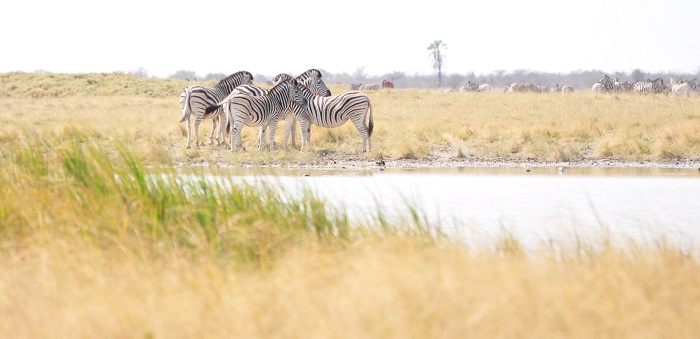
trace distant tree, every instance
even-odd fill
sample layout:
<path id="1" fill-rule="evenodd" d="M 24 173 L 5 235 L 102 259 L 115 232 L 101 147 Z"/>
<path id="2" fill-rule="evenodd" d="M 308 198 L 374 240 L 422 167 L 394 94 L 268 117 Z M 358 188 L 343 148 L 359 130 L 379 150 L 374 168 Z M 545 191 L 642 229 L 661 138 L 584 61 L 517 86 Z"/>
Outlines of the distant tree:
<path id="1" fill-rule="evenodd" d="M 149 77 L 148 73 L 146 69 L 142 67 L 138 67 L 137 69 L 131 72 L 133 75 L 144 78 L 148 78 Z"/>
<path id="2" fill-rule="evenodd" d="M 180 70 L 169 76 L 169 78 L 186 80 L 191 81 L 196 81 L 196 74 L 194 71 L 186 70 Z"/>
<path id="3" fill-rule="evenodd" d="M 632 82 L 641 82 L 645 81 L 645 75 L 641 70 L 637 69 L 636 69 L 631 72 L 630 76 L 632 80 Z"/>
<path id="4" fill-rule="evenodd" d="M 438 87 L 441 87 L 442 83 L 442 69 L 444 65 L 444 58 L 445 60 L 444 50 L 448 47 L 440 40 L 436 40 L 430 44 L 427 49 L 429 52 L 429 56 L 431 60 L 433 69 L 438 72 L 438 83 L 439 83 Z"/>
<path id="5" fill-rule="evenodd" d="M 353 77 L 358 81 L 365 81 L 367 77 L 365 71 L 365 66 L 361 66 L 363 67 L 358 67 L 354 73 L 353 72 Z"/>
<path id="6" fill-rule="evenodd" d="M 215 80 L 219 81 L 227 77 L 227 75 L 223 73 L 207 73 L 202 80 L 203 81 L 205 82 L 211 80 Z"/>

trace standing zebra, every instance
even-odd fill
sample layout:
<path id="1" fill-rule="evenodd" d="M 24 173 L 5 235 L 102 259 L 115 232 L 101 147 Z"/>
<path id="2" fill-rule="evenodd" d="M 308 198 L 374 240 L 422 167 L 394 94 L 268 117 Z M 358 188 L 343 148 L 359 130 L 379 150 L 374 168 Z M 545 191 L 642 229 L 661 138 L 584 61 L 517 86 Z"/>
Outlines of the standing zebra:
<path id="1" fill-rule="evenodd" d="M 658 78 L 653 80 L 648 79 L 644 82 L 637 82 L 634 86 L 634 91 L 640 94 L 660 93 L 660 92 L 664 91 L 665 85 L 664 87 L 663 79 Z"/>
<path id="2" fill-rule="evenodd" d="M 613 79 L 609 76 L 605 73 L 597 83 L 601 84 L 603 88 L 599 88 L 599 92 L 607 93 L 615 91 L 616 86 L 615 85 L 616 82 L 619 82 L 619 78 Z"/>
<path id="3" fill-rule="evenodd" d="M 359 86 L 359 91 L 376 91 L 381 89 L 382 88 L 380 84 L 363 84 Z"/>
<path id="4" fill-rule="evenodd" d="M 221 106 L 227 117 L 227 125 L 230 125 L 231 130 L 230 137 L 230 144 L 231 150 L 236 150 L 239 145 L 240 135 L 243 125 L 254 127 L 263 126 L 270 126 L 270 150 L 274 149 L 274 136 L 279 118 L 285 111 L 294 99 L 303 100 L 297 93 L 297 82 L 293 79 L 288 79 L 280 82 L 270 89 L 266 95 L 257 96 L 241 93 L 234 93 L 228 96 L 216 105 L 208 108 L 207 110 L 212 111 Z M 264 140 L 261 141 L 258 147 L 261 150 L 264 146 Z M 299 107 L 303 108 L 304 106 L 302 102 L 298 102 Z"/>
<path id="5" fill-rule="evenodd" d="M 508 87 L 506 87 L 506 91 L 504 92 L 520 93 L 525 92 L 529 92 L 540 93 L 540 88 L 537 86 L 531 83 L 513 83 Z"/>
<path id="6" fill-rule="evenodd" d="M 371 136 L 374 128 L 372 106 L 368 97 L 363 93 L 356 91 L 347 92 L 339 95 L 328 97 L 315 96 L 310 89 L 302 84 L 298 85 L 298 94 L 306 99 L 306 105 L 301 105 L 294 101 L 291 105 L 300 124 L 302 132 L 302 144 L 301 151 L 305 150 L 310 145 L 310 124 L 328 128 L 338 127 L 344 124 L 346 121 L 351 120 L 363 138 L 363 144 L 362 151 L 365 152 L 369 149 L 371 152 Z M 366 118 L 368 112 L 369 114 L 369 125 L 366 124 Z"/>
<path id="7" fill-rule="evenodd" d="M 216 120 L 219 116 L 221 112 L 211 112 L 215 114 L 205 114 L 207 107 L 214 105 L 222 100 L 234 90 L 237 86 L 248 84 L 252 84 L 253 78 L 252 73 L 245 71 L 239 71 L 227 77 L 212 87 L 204 86 L 188 86 L 180 96 L 180 100 L 183 116 L 180 122 L 187 122 L 187 141 L 186 148 L 190 148 L 191 131 L 190 122 L 191 115 L 195 115 L 195 125 L 194 123 L 196 147 L 200 146 L 198 131 L 199 125 L 203 119 L 212 117 L 212 132 L 210 136 L 210 142 L 213 143 L 214 130 L 216 129 Z M 223 126 L 221 126 L 219 131 L 223 130 Z"/>
<path id="8" fill-rule="evenodd" d="M 479 92 L 479 85 L 470 81 L 468 81 L 468 83 L 460 88 L 460 91 Z"/>
<path id="9" fill-rule="evenodd" d="M 574 91 L 573 87 L 568 85 L 563 85 L 565 86 L 561 86 L 561 93 L 570 93 L 574 92 Z"/>
<path id="10" fill-rule="evenodd" d="M 316 69 L 309 69 L 297 77 L 296 80 L 310 88 L 314 94 L 321 96 L 331 96 L 331 92 L 323 81 L 321 72 Z M 297 148 L 295 137 L 296 135 L 296 119 L 294 114 L 289 108 L 282 116 L 285 120 L 284 148 L 288 150 L 288 145 L 287 140 L 291 134 L 292 147 Z M 288 79 L 294 79 L 290 74 L 282 73 L 274 77 L 273 80 L 275 84 Z M 263 140 L 267 131 L 267 126 L 261 126 L 258 140 L 259 144 Z"/>

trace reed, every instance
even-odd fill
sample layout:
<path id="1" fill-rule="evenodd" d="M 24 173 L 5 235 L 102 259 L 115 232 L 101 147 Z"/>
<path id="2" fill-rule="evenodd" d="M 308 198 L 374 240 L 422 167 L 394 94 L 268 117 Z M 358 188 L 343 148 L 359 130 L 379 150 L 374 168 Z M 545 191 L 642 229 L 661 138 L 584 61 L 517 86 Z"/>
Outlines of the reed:
<path id="1" fill-rule="evenodd" d="M 679 249 L 661 241 L 655 244 L 615 247 L 603 236 L 599 242 L 580 241 L 571 245 L 550 244 L 529 252 L 508 233 L 491 243 L 470 246 L 442 234 L 438 226 L 427 223 L 418 208 L 409 205 L 409 214 L 403 222 L 387 222 L 379 205 L 365 220 L 349 220 L 343 211 L 330 208 L 311 191 L 293 197 L 279 187 L 237 182 L 213 169 L 185 175 L 167 167 L 150 169 L 126 144 L 114 143 L 103 147 L 103 134 L 67 127 L 47 134 L 27 129 L 0 132 L 0 308 L 0 337 L 26 338 L 47 337 L 334 337 L 355 338 L 378 337 L 656 337 L 693 338 L 700 334 L 700 320 L 695 314 L 700 304 L 700 263 L 695 249 Z"/>

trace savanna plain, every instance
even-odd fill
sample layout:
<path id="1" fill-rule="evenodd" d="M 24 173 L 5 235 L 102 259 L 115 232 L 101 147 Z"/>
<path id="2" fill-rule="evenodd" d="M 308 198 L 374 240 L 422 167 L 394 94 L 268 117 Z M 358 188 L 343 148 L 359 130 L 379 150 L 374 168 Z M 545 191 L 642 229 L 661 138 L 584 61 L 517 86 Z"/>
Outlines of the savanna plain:
<path id="1" fill-rule="evenodd" d="M 387 222 L 379 206 L 363 220 L 352 220 L 344 211 L 331 207 L 312 191 L 293 198 L 281 187 L 240 184 L 222 175 L 220 181 L 204 180 L 204 174 L 223 174 L 226 167 L 374 168 L 380 160 L 388 167 L 524 164 L 543 167 L 551 164 L 697 167 L 700 162 L 700 97 L 595 95 L 585 88 L 569 94 L 522 94 L 447 92 L 435 89 L 392 89 L 367 93 L 374 107 L 373 149 L 362 154 L 360 136 L 351 124 L 335 129 L 312 127 L 310 151 L 281 148 L 284 123 L 278 129 L 276 150 L 257 151 L 257 128 L 244 127 L 242 139 L 245 150 L 234 152 L 216 144 L 208 145 L 211 122 L 205 119 L 199 131 L 203 146 L 185 150 L 186 134 L 178 98 L 187 81 L 168 79 L 146 79 L 127 74 L 51 74 L 7 73 L 0 76 L 0 336 L 8 338 L 82 337 L 205 338 L 229 337 L 382 338 L 528 337 L 549 338 L 695 338 L 700 336 L 700 256 L 696 248 L 677 248 L 660 239 L 652 244 L 615 245 L 603 234 L 598 241 L 582 241 L 569 244 L 546 243 L 536 250 L 526 249 L 508 233 L 481 246 L 465 244 L 441 232 L 440 226 L 423 222 L 419 211 L 409 207 L 405 221 Z M 346 84 L 328 84 L 334 94 L 349 90 Z M 197 175 L 185 179 L 174 170 L 184 167 Z"/>

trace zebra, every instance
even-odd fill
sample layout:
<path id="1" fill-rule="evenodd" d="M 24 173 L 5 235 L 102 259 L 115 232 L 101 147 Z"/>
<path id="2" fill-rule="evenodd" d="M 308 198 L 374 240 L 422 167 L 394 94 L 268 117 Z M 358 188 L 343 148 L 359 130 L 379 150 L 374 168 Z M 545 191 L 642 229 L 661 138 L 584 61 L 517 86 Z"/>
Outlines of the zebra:
<path id="1" fill-rule="evenodd" d="M 658 78 L 653 80 L 648 79 L 644 82 L 637 82 L 634 86 L 634 91 L 640 94 L 659 93 L 663 91 L 665 87 L 662 78 Z"/>
<path id="2" fill-rule="evenodd" d="M 279 118 L 285 111 L 294 99 L 304 99 L 296 94 L 298 85 L 294 79 L 288 79 L 280 82 L 270 89 L 266 95 L 255 96 L 243 93 L 233 93 L 215 105 L 207 108 L 207 111 L 213 111 L 221 107 L 225 113 L 227 118 L 227 126 L 231 128 L 230 139 L 230 150 L 236 150 L 239 145 L 240 135 L 243 125 L 255 127 L 260 126 L 270 126 L 270 150 L 274 149 L 274 136 Z M 261 141 L 257 148 L 261 151 L 264 146 L 264 140 Z M 299 102 L 299 107 L 304 107 L 303 103 Z"/>
<path id="3" fill-rule="evenodd" d="M 488 84 L 481 84 L 483 85 L 479 85 L 479 92 L 487 92 L 491 91 L 491 86 Z"/>
<path id="4" fill-rule="evenodd" d="M 561 92 L 561 88 L 559 84 L 557 83 L 555 83 L 555 87 L 552 88 L 548 91 L 553 93 L 560 92 Z"/>
<path id="5" fill-rule="evenodd" d="M 221 113 L 220 111 L 208 113 L 205 112 L 208 107 L 219 102 L 232 92 L 235 88 L 241 85 L 251 84 L 254 79 L 252 73 L 245 71 L 239 71 L 227 77 L 212 87 L 195 85 L 186 87 L 180 97 L 180 104 L 183 115 L 180 122 L 187 122 L 187 140 L 186 149 L 190 148 L 191 131 L 190 122 L 191 115 L 195 115 L 195 122 L 194 126 L 196 147 L 200 146 L 198 131 L 199 125 L 203 119 L 212 117 L 212 132 L 210 136 L 210 141 L 213 145 L 213 137 L 216 127 L 217 119 Z M 223 127 L 221 125 L 219 135 L 222 134 Z M 217 135 L 217 143 L 219 138 Z"/>
<path id="6" fill-rule="evenodd" d="M 461 91 L 478 92 L 479 90 L 479 85 L 470 81 L 468 81 L 467 84 L 461 87 L 460 90 Z"/>
<path id="7" fill-rule="evenodd" d="M 323 96 L 331 96 L 331 92 L 323 81 L 321 72 L 316 69 L 309 69 L 297 77 L 296 78 L 297 80 L 311 89 L 316 95 Z M 292 147 L 297 148 L 295 137 L 296 135 L 296 121 L 294 113 L 289 108 L 282 116 L 285 120 L 284 148 L 288 150 L 288 145 L 287 140 L 291 134 Z M 290 75 L 285 73 L 281 73 L 274 77 L 273 80 L 276 83 L 285 80 L 294 78 Z M 267 126 L 261 126 L 258 141 L 260 144 L 265 137 L 267 130 Z"/>
<path id="8" fill-rule="evenodd" d="M 573 87 L 568 85 L 563 85 L 565 86 L 561 86 L 561 93 L 570 93 L 574 92 L 574 91 Z"/>
<path id="9" fill-rule="evenodd" d="M 607 75 L 608 74 L 604 74 L 601 78 L 596 84 L 600 84 L 600 86 L 596 86 L 594 83 L 594 87 L 592 89 L 594 93 L 607 93 L 616 91 L 616 86 L 619 82 L 619 78 L 617 77 L 614 79 Z"/>
<path id="10" fill-rule="evenodd" d="M 349 120 L 351 120 L 363 138 L 362 152 L 371 151 L 371 138 L 374 126 L 372 105 L 368 97 L 364 94 L 358 91 L 353 91 L 334 96 L 326 97 L 314 95 L 312 91 L 303 84 L 299 84 L 298 89 L 298 95 L 303 97 L 306 104 L 301 106 L 296 99 L 291 106 L 300 124 L 302 132 L 302 143 L 301 150 L 304 151 L 310 145 L 310 124 L 328 128 L 339 127 Z M 369 111 L 369 122 L 367 126 L 365 119 Z"/>
<path id="11" fill-rule="evenodd" d="M 359 86 L 359 91 L 374 91 L 379 90 L 382 88 L 380 84 L 363 84 Z"/>
<path id="12" fill-rule="evenodd" d="M 520 93 L 525 92 L 529 92 L 540 93 L 540 88 L 537 86 L 533 84 L 529 83 L 513 83 L 505 90 L 508 92 Z"/>
<path id="13" fill-rule="evenodd" d="M 671 90 L 673 95 L 675 96 L 680 94 L 684 94 L 687 98 L 690 94 L 690 87 L 688 83 L 672 83 L 674 84 L 670 84 Z"/>
<path id="14" fill-rule="evenodd" d="M 362 84 L 360 83 L 354 83 L 350 85 L 351 92 L 352 91 L 358 91 L 361 85 L 362 87 Z"/>

